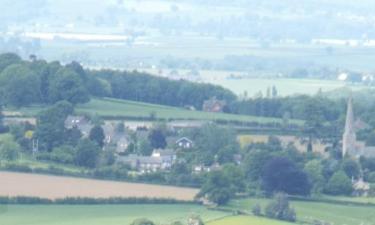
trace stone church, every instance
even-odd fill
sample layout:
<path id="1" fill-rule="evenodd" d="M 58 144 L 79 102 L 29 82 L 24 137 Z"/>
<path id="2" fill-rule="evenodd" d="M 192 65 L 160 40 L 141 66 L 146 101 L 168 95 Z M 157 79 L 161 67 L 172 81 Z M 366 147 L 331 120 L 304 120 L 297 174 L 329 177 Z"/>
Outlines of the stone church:
<path id="1" fill-rule="evenodd" d="M 361 142 L 357 141 L 356 135 L 356 131 L 358 130 L 355 124 L 353 109 L 353 101 L 351 96 L 348 101 L 345 128 L 342 141 L 342 153 L 343 157 L 349 157 L 358 158 L 362 156 L 367 157 L 375 157 L 375 146 L 366 146 L 364 142 Z"/>

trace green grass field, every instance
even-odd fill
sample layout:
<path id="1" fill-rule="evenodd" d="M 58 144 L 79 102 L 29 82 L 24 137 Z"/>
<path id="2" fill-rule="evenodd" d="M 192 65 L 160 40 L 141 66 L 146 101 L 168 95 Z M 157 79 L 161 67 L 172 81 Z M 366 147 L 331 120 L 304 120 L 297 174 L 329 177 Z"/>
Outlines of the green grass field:
<path id="1" fill-rule="evenodd" d="M 297 214 L 297 221 L 311 222 L 315 220 L 325 221 L 337 225 L 375 225 L 375 207 L 367 206 L 358 206 L 338 204 L 323 203 L 317 202 L 312 202 L 292 201 L 291 204 L 295 209 Z M 259 203 L 263 209 L 269 200 L 261 199 L 247 199 L 245 200 L 236 200 L 232 201 L 228 207 L 233 209 L 250 210 L 255 204 Z"/>
<path id="2" fill-rule="evenodd" d="M 250 216 L 235 216 L 231 217 L 225 217 L 225 218 L 214 221 L 209 222 L 208 225 L 291 225 L 295 223 L 282 222 L 284 221 L 271 220 L 266 218 L 265 218 Z"/>
<path id="3" fill-rule="evenodd" d="M 168 224 L 177 221 L 186 222 L 188 217 L 192 215 L 200 215 L 204 221 L 208 221 L 215 220 L 228 215 L 227 213 L 208 210 L 202 206 L 192 205 L 94 205 L 96 206 L 80 205 L 69 206 L 63 205 L 12 205 L 0 206 L 0 224 L 5 225 L 128 225 L 137 218 L 148 218 L 159 224 Z"/>
<path id="4" fill-rule="evenodd" d="M 192 111 L 179 108 L 145 103 L 130 101 L 105 98 L 103 99 L 92 99 L 89 103 L 78 105 L 76 108 L 76 112 L 81 113 L 88 113 L 90 114 L 108 117 L 150 117 L 151 113 L 155 113 L 156 118 L 163 119 L 181 119 L 206 120 L 206 121 L 219 119 L 224 120 L 247 122 L 257 122 L 261 123 L 278 122 L 282 122 L 281 119 L 274 118 L 258 117 L 250 116 L 219 113 L 211 113 L 199 111 Z M 17 109 L 23 116 L 35 116 L 43 108 L 34 106 L 25 108 Z M 301 121 L 291 121 L 294 123 L 301 123 Z"/>
<path id="5" fill-rule="evenodd" d="M 256 94 L 260 91 L 265 95 L 268 87 L 276 86 L 279 96 L 287 96 L 297 94 L 303 94 L 312 95 L 317 94 L 319 90 L 326 92 L 345 87 L 349 86 L 345 83 L 340 81 L 301 79 L 268 79 L 250 78 L 248 79 L 231 79 L 223 79 L 213 80 L 212 83 L 222 86 L 229 89 L 237 94 L 242 94 L 246 91 L 250 97 L 254 96 Z M 350 84 L 350 88 L 354 90 L 358 90 L 366 88 L 366 86 L 358 85 L 354 86 Z"/>

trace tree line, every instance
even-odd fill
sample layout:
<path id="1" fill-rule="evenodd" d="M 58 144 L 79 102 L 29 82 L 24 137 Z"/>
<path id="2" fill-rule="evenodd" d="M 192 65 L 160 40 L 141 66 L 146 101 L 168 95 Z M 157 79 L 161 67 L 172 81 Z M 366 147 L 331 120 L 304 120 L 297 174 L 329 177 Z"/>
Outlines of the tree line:
<path id="1" fill-rule="evenodd" d="M 77 62 L 73 62 L 66 65 L 61 65 L 58 61 L 48 62 L 34 58 L 29 61 L 23 60 L 17 55 L 10 53 L 0 55 L 0 97 L 4 105 L 18 107 L 27 106 L 33 104 L 52 104 L 60 101 L 65 100 L 73 104 L 89 102 L 91 96 L 102 97 L 108 97 L 181 107 L 188 106 L 193 106 L 198 109 L 201 109 L 203 102 L 208 99 L 215 96 L 232 103 L 237 97 L 230 91 L 218 86 L 207 84 L 199 84 L 183 80 L 170 80 L 165 78 L 157 77 L 135 71 L 129 72 L 125 71 L 103 70 L 96 71 L 85 69 Z"/>

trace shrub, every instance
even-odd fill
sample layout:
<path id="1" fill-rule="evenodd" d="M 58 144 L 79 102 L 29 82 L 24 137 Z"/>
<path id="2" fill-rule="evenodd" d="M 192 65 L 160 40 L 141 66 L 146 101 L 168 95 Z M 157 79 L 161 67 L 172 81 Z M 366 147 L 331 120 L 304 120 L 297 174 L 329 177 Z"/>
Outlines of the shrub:
<path id="1" fill-rule="evenodd" d="M 143 218 L 142 219 L 138 219 L 132 222 L 131 225 L 155 225 L 155 223 L 150 220 Z"/>
<path id="2" fill-rule="evenodd" d="M 261 214 L 261 207 L 258 203 L 254 205 L 252 209 L 252 213 L 256 216 L 260 216 Z"/>
<path id="3" fill-rule="evenodd" d="M 17 159 L 19 154 L 20 148 L 19 144 L 9 139 L 10 140 L 6 140 L 1 143 L 0 144 L 0 158 L 6 160 L 15 160 Z"/>
<path id="4" fill-rule="evenodd" d="M 328 183 L 325 189 L 325 191 L 327 194 L 338 195 L 349 195 L 351 194 L 353 190 L 352 183 L 349 177 L 342 171 L 338 171 L 334 174 L 333 174 Z"/>
<path id="5" fill-rule="evenodd" d="M 296 220 L 296 214 L 294 209 L 290 207 L 288 199 L 286 195 L 281 193 L 280 193 L 275 196 L 274 200 L 269 203 L 266 208 L 265 211 L 266 216 L 270 218 L 295 222 Z"/>
<path id="6" fill-rule="evenodd" d="M 20 172 L 28 172 L 26 173 L 32 172 L 32 169 L 29 167 L 25 165 L 21 165 L 14 163 L 7 163 L 6 165 L 5 163 L 4 169 L 6 170 Z"/>

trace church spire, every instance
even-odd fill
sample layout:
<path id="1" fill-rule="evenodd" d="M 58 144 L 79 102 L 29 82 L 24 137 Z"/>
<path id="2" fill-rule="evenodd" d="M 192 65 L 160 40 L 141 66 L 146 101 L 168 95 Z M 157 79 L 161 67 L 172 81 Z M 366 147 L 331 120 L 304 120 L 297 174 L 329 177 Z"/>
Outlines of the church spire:
<path id="1" fill-rule="evenodd" d="M 350 96 L 348 100 L 347 109 L 346 119 L 345 126 L 345 132 L 350 133 L 354 132 L 354 116 L 353 109 L 352 96 Z"/>
<path id="2" fill-rule="evenodd" d="M 345 126 L 345 130 L 343 136 L 343 146 L 342 153 L 343 157 L 344 157 L 349 154 L 354 153 L 356 146 L 356 136 L 354 126 L 354 116 L 353 109 L 352 96 L 350 96 L 348 100 L 347 109 L 346 119 Z"/>

